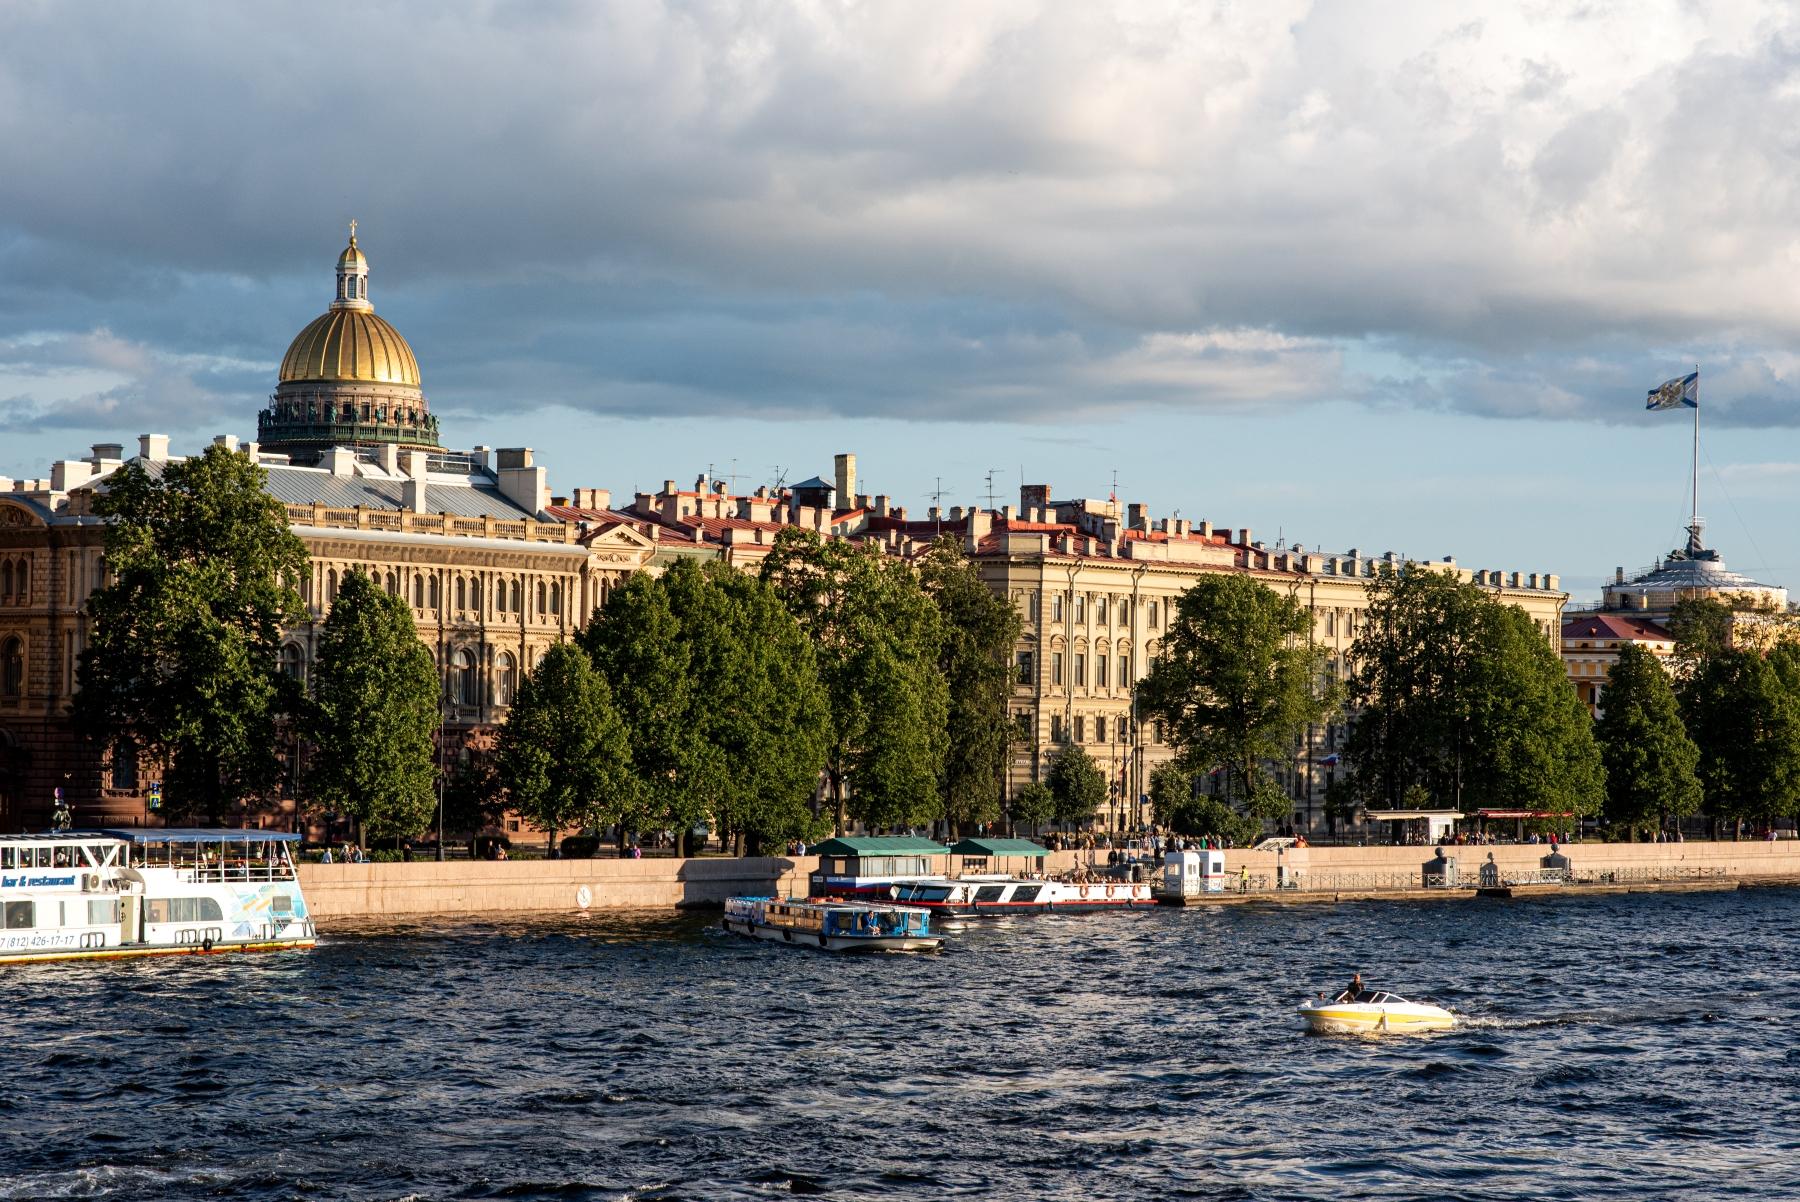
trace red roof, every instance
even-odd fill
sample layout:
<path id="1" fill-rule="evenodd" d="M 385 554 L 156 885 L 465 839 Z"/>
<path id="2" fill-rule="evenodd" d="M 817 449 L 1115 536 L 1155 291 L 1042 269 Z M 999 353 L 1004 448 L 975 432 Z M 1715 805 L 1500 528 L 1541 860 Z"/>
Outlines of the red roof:
<path id="1" fill-rule="evenodd" d="M 1572 639 L 1606 639 L 1630 641 L 1673 641 L 1674 636 L 1668 629 L 1651 620 L 1612 614 L 1595 614 L 1581 616 L 1566 622 L 1560 635 L 1565 642 Z"/>

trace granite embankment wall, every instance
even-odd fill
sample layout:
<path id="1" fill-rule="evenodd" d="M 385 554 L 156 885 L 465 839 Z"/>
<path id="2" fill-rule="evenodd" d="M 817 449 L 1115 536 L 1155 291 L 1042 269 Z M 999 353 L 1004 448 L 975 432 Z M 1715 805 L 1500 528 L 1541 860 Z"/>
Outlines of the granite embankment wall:
<path id="1" fill-rule="evenodd" d="M 716 905 L 732 894 L 802 894 L 816 857 L 743 858 L 463 861 L 301 866 L 301 879 L 314 916 L 325 923 L 333 919 L 596 909 L 659 909 Z M 1720 885 L 1746 881 L 1788 881 L 1800 886 L 1800 842 L 1742 842 L 1665 844 L 1575 844 L 1564 847 L 1578 879 L 1611 874 L 1619 883 L 1690 880 Z M 1255 891 L 1273 890 L 1278 863 L 1303 890 L 1366 894 L 1398 891 L 1417 885 L 1417 873 L 1431 848 L 1385 846 L 1290 848 L 1278 859 L 1274 852 L 1227 851 L 1228 872 L 1248 867 Z M 1470 887 L 1490 851 L 1503 877 L 1530 874 L 1549 849 L 1540 845 L 1446 847 Z M 1045 859 L 1044 869 L 1055 873 L 1087 859 L 1087 853 L 1059 852 Z M 1015 859 L 1002 867 L 1018 870 L 1023 863 Z M 953 858 L 951 872 L 963 866 Z"/>

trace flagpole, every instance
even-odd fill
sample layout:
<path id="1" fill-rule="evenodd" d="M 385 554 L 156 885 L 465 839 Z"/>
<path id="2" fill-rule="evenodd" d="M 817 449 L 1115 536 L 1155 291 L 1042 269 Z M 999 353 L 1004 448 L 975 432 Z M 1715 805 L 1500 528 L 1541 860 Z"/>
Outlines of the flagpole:
<path id="1" fill-rule="evenodd" d="M 1694 527 L 1694 539 L 1698 544 L 1700 519 L 1698 513 L 1698 470 L 1700 409 L 1698 403 L 1698 381 L 1699 365 L 1696 365 L 1694 420 L 1692 477 L 1692 509 L 1691 520 Z"/>

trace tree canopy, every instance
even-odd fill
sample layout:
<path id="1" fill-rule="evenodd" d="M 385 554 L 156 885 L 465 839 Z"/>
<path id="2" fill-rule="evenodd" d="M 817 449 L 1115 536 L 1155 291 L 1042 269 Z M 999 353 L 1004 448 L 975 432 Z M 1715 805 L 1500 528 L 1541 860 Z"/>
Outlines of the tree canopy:
<path id="1" fill-rule="evenodd" d="M 1340 686 L 1322 673 L 1327 652 L 1310 641 L 1312 618 L 1303 605 L 1243 574 L 1207 574 L 1181 595 L 1157 656 L 1138 688 L 1139 713 L 1163 722 L 1184 768 L 1193 774 L 1222 769 L 1226 795 L 1263 819 L 1279 817 L 1288 809 L 1285 797 L 1264 769 L 1268 762 L 1290 760 L 1310 724 L 1325 721 L 1340 705 Z"/>
<path id="2" fill-rule="evenodd" d="M 1178 835 L 1195 838 L 1205 837 L 1246 845 L 1254 842 L 1262 827 L 1258 820 L 1237 813 L 1217 797 L 1201 792 L 1196 777 L 1177 762 L 1171 761 L 1154 767 L 1149 776 L 1149 794 L 1156 822 Z"/>
<path id="3" fill-rule="evenodd" d="M 1651 651 L 1633 643 L 1624 643 L 1611 669 L 1603 699 L 1605 708 L 1595 727 L 1607 779 L 1604 815 L 1609 822 L 1627 829 L 1635 840 L 1639 828 L 1666 825 L 1667 821 L 1697 812 L 1702 796 L 1697 770 L 1700 753 L 1684 727 L 1669 674 Z"/>
<path id="4" fill-rule="evenodd" d="M 1105 775 L 1088 752 L 1078 744 L 1066 743 L 1051 758 L 1045 779 L 1054 800 L 1053 816 L 1059 824 L 1076 824 L 1091 818 L 1107 798 L 1107 783 Z"/>
<path id="5" fill-rule="evenodd" d="M 942 811 L 953 835 L 963 834 L 998 817 L 1014 729 L 1006 708 L 1012 684 L 1010 659 L 1022 628 L 1022 619 L 1015 607 L 989 589 L 954 538 L 939 538 L 921 564 L 921 583 L 938 608 L 942 638 L 938 666 L 947 688 L 947 737 L 941 787 Z"/>
<path id="6" fill-rule="evenodd" d="M 416 835 L 428 825 L 435 809 L 435 735 L 440 723 L 438 674 L 432 655 L 419 640 L 410 608 L 400 598 L 386 593 L 361 571 L 346 572 L 322 630 L 305 725 L 313 747 L 308 776 L 313 796 L 351 814 L 368 839 Z"/>
<path id="7" fill-rule="evenodd" d="M 871 828 L 905 827 L 934 821 L 943 815 L 939 784 L 944 768 L 949 692 L 938 663 L 944 636 L 940 614 L 911 564 L 883 555 L 879 548 L 820 538 L 810 531 L 787 527 L 779 535 L 762 568 L 762 580 L 772 586 L 809 635 L 827 696 L 830 724 L 825 769 L 840 834 L 852 815 Z"/>
<path id="8" fill-rule="evenodd" d="M 1021 786 L 1013 795 L 1010 806 L 1010 817 L 1015 826 L 1022 825 L 1029 826 L 1035 835 L 1043 824 L 1054 820 L 1056 809 L 1056 800 L 1048 785 L 1041 781 L 1030 781 Z"/>
<path id="9" fill-rule="evenodd" d="M 283 505 L 264 490 L 265 472 L 247 456 L 214 444 L 200 455 L 163 464 L 155 475 L 141 463 L 129 463 L 110 476 L 94 501 L 95 512 L 108 520 L 104 557 L 109 581 L 88 600 L 93 630 L 80 659 L 75 712 L 78 727 L 97 742 L 128 740 L 169 765 L 164 792 L 167 813 L 223 822 L 231 803 L 267 789 L 279 775 L 277 721 L 299 704 L 298 690 L 280 674 L 278 656 L 282 631 L 306 614 L 296 587 L 307 568 L 306 548 L 289 529 Z"/>
<path id="10" fill-rule="evenodd" d="M 1525 613 L 1449 573 L 1408 564 L 1404 571 L 1384 570 L 1370 586 L 1370 608 L 1352 649 L 1355 669 L 1349 696 L 1357 712 L 1345 750 L 1350 786 L 1364 802 L 1397 809 L 1417 789 L 1433 804 L 1468 810 L 1483 804 L 1520 805 L 1586 814 L 1598 811 L 1603 791 L 1603 771 L 1590 720 L 1552 647 Z"/>
<path id="11" fill-rule="evenodd" d="M 539 829 L 548 832 L 552 849 L 560 829 L 610 826 L 634 810 L 637 789 L 626 728 L 614 706 L 606 679 L 594 668 L 586 652 L 572 643 L 551 646 L 521 683 L 499 735 L 494 760 L 513 809 Z"/>

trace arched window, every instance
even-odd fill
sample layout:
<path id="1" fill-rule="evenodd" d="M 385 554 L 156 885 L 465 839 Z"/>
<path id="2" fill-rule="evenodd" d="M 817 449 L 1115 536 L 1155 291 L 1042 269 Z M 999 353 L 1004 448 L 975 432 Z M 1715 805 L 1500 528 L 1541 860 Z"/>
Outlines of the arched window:
<path id="1" fill-rule="evenodd" d="M 412 603 L 415 609 L 423 609 L 425 601 L 424 584 L 423 576 L 415 575 L 413 579 L 413 595 Z"/>
<path id="2" fill-rule="evenodd" d="M 24 650 L 22 641 L 14 636 L 0 645 L 0 698 L 17 699 L 22 696 L 24 679 Z"/>
<path id="3" fill-rule="evenodd" d="M 550 587 L 550 612 L 554 615 L 560 615 L 562 611 L 561 604 L 561 583 L 553 583 Z"/>
<path id="4" fill-rule="evenodd" d="M 399 591 L 398 581 L 394 573 L 388 572 L 385 579 L 385 587 L 389 595 L 394 596 L 398 595 Z"/>
<path id="5" fill-rule="evenodd" d="M 312 578 L 310 573 L 303 577 L 300 583 L 300 591 L 304 605 L 311 607 L 313 600 Z"/>
<path id="6" fill-rule="evenodd" d="M 15 581 L 15 590 L 17 602 L 22 605 L 29 603 L 30 589 L 30 560 L 26 559 L 19 562 Z"/>
<path id="7" fill-rule="evenodd" d="M 467 609 L 466 581 L 459 576 L 456 581 L 456 609 L 460 611 Z"/>
<path id="8" fill-rule="evenodd" d="M 338 593 L 339 583 L 338 573 L 335 568 L 327 571 L 327 602 L 334 601 Z"/>
<path id="9" fill-rule="evenodd" d="M 10 603 L 14 589 L 13 580 L 13 569 L 12 560 L 0 560 L 0 603 Z"/>
<path id="10" fill-rule="evenodd" d="M 522 592 L 520 580 L 514 579 L 510 585 L 510 611 L 516 614 L 522 612 Z"/>
<path id="11" fill-rule="evenodd" d="M 437 610 L 440 605 L 440 587 L 438 579 L 434 574 L 429 581 L 429 607 L 433 610 Z"/>
<path id="12" fill-rule="evenodd" d="M 494 701 L 497 706 L 510 706 L 515 695 L 517 684 L 517 674 L 516 661 L 510 653 L 502 652 L 496 657 L 495 668 Z"/>
<path id="13" fill-rule="evenodd" d="M 452 653 L 452 699 L 457 705 L 474 706 L 479 705 L 478 674 L 474 655 L 467 649 L 459 648 Z"/>
<path id="14" fill-rule="evenodd" d="M 536 585 L 536 613 L 541 617 L 547 613 L 547 591 L 545 583 L 541 581 Z"/>
<path id="15" fill-rule="evenodd" d="M 298 644 L 288 643 L 283 646 L 280 652 L 280 665 L 282 673 L 291 680 L 300 681 L 303 677 L 303 654 Z"/>

